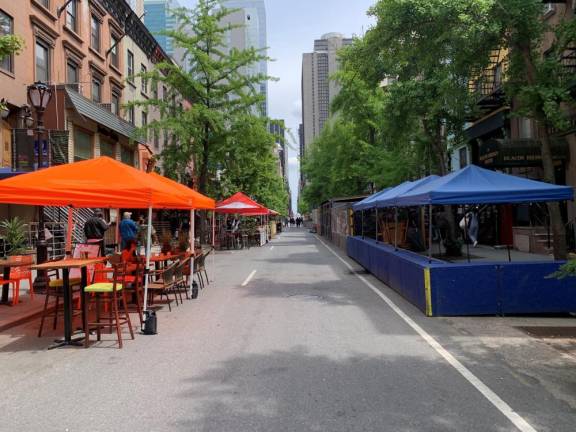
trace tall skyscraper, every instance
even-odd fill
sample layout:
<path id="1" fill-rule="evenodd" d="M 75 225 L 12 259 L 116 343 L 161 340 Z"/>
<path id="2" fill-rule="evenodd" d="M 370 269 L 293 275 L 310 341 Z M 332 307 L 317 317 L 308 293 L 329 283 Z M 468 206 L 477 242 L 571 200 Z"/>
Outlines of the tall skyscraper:
<path id="1" fill-rule="evenodd" d="M 230 31 L 226 41 L 228 48 L 246 49 L 251 48 L 262 50 L 262 54 L 266 55 L 267 43 L 267 25 L 266 12 L 264 0 L 224 0 L 223 5 L 229 9 L 239 9 L 223 19 L 223 24 L 229 24 L 242 26 Z M 252 75 L 262 74 L 267 75 L 267 60 L 263 60 L 245 69 L 244 73 Z M 259 91 L 266 98 L 262 107 L 263 114 L 268 116 L 268 85 L 267 81 L 263 81 L 260 85 Z"/>
<path id="2" fill-rule="evenodd" d="M 345 38 L 340 33 L 329 33 L 314 41 L 314 52 L 303 54 L 302 73 L 302 95 L 303 141 L 301 147 L 301 159 L 305 156 L 306 150 L 311 143 L 320 133 L 329 117 L 331 104 L 340 89 L 339 85 L 329 78 L 339 69 L 337 54 L 338 50 L 353 43 L 353 39 Z"/>
<path id="3" fill-rule="evenodd" d="M 163 30 L 173 30 L 177 28 L 177 20 L 170 12 L 170 10 L 181 7 L 180 6 L 177 0 L 144 0 L 144 9 L 146 13 L 144 19 L 144 23 L 167 54 L 174 58 L 175 54 L 175 51 L 172 45 L 172 39 L 164 35 L 157 34 Z"/>

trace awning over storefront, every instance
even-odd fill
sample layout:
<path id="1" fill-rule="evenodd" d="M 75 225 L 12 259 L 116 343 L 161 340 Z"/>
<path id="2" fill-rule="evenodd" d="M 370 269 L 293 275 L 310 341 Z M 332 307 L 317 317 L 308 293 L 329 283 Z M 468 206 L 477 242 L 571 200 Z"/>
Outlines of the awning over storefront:
<path id="1" fill-rule="evenodd" d="M 505 123 L 505 114 L 507 113 L 507 109 L 506 111 L 501 111 L 489 117 L 480 120 L 464 131 L 469 140 L 481 137 L 490 133 L 500 128 L 504 127 Z"/>
<path id="2" fill-rule="evenodd" d="M 470 165 L 460 170 L 420 185 L 398 196 L 396 202 L 397 206 L 415 206 L 433 204 L 494 204 L 541 202 L 572 200 L 574 195 L 573 187 L 567 186 L 560 186 L 505 174 L 481 168 L 474 165 Z"/>
<path id="3" fill-rule="evenodd" d="M 84 117 L 94 121 L 111 130 L 124 136 L 135 140 L 139 142 L 144 142 L 139 139 L 135 139 L 135 134 L 136 130 L 135 126 L 119 117 L 110 111 L 102 107 L 90 100 L 86 98 L 79 93 L 65 87 L 67 106 L 71 107 L 79 114 Z"/>

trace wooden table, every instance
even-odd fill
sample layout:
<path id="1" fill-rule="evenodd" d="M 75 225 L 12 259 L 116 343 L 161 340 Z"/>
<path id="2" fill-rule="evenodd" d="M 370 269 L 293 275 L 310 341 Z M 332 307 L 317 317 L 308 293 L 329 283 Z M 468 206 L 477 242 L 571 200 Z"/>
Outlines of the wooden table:
<path id="1" fill-rule="evenodd" d="M 3 278 L 7 281 L 10 277 L 10 271 L 12 267 L 22 266 L 24 264 L 20 261 L 17 261 L 9 257 L 8 258 L 0 259 L 0 265 L 3 269 Z M 9 284 L 3 284 L 2 289 L 0 300 L 0 304 L 11 304 L 8 302 L 9 290 Z"/>
<path id="2" fill-rule="evenodd" d="M 88 286 L 87 273 L 87 267 L 105 261 L 106 257 L 99 257 L 97 258 L 79 259 L 71 258 L 34 265 L 30 268 L 37 270 L 62 270 L 63 282 L 64 306 L 64 339 L 56 340 L 54 345 L 50 346 L 49 349 L 65 346 L 73 345 L 78 346 L 82 346 L 81 340 L 72 340 L 72 294 L 69 275 L 70 269 L 78 268 L 81 269 L 81 278 L 83 327 L 86 327 L 87 312 L 85 307 L 86 305 L 84 293 L 84 287 Z"/>

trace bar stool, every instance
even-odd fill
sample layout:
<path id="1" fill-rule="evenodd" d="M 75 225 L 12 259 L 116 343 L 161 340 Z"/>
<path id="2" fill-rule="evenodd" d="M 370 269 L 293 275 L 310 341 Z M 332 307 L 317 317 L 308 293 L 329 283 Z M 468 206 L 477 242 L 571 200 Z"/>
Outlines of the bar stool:
<path id="1" fill-rule="evenodd" d="M 53 319 L 53 330 L 55 330 L 57 326 L 58 316 L 61 313 L 63 317 L 64 311 L 64 300 L 63 281 L 59 276 L 58 270 L 48 270 L 47 275 L 49 278 L 49 282 L 46 289 L 44 307 L 42 312 L 40 325 L 37 336 L 42 337 L 45 319 L 52 317 Z M 80 278 L 70 278 L 70 283 L 73 295 L 79 291 L 81 280 Z M 51 297 L 54 299 L 54 304 L 53 309 L 49 306 Z M 73 310 L 73 316 L 79 315 L 80 311 Z"/>
<path id="2" fill-rule="evenodd" d="M 99 282 L 91 284 L 84 288 L 85 303 L 84 317 L 85 347 L 89 347 L 89 333 L 91 328 L 96 327 L 97 341 L 101 341 L 101 328 L 115 328 L 120 349 L 123 346 L 122 341 L 121 326 L 127 324 L 132 339 L 134 339 L 134 335 L 128 311 L 125 291 L 127 263 L 123 262 L 120 255 L 115 255 L 107 258 L 112 267 L 107 268 L 101 271 L 107 273 L 112 272 L 112 277 L 110 282 Z M 91 322 L 87 318 L 89 302 L 96 302 L 96 320 Z M 111 310 L 111 315 L 107 318 L 101 317 L 101 303 L 107 304 Z M 122 304 L 122 311 L 118 306 L 120 301 Z M 88 297 L 87 294 L 93 294 L 93 296 Z"/>

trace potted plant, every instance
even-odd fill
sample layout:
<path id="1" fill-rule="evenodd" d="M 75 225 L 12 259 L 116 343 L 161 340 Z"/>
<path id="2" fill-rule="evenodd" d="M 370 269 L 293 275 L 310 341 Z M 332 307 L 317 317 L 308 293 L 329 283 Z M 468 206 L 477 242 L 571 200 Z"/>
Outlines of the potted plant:
<path id="1" fill-rule="evenodd" d="M 5 243 L 6 256 L 21 255 L 27 251 L 26 242 L 26 225 L 22 220 L 17 217 L 13 217 L 15 218 L 2 220 L 0 223 L 0 228 L 2 231 L 2 237 Z"/>

